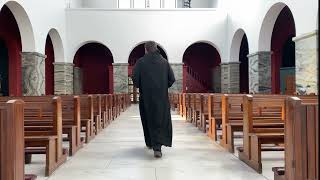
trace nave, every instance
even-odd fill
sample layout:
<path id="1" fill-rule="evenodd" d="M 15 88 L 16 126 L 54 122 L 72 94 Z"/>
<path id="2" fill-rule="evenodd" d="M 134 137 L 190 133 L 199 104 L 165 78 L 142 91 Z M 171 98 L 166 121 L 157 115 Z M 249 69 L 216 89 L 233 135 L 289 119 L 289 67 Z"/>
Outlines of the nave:
<path id="1" fill-rule="evenodd" d="M 218 144 L 212 143 L 206 134 L 203 133 L 191 124 L 182 119 L 176 112 L 172 112 L 173 127 L 174 131 L 173 136 L 173 148 L 163 148 L 163 155 L 162 159 L 155 159 L 153 156 L 153 151 L 146 148 L 144 144 L 143 134 L 140 119 L 138 105 L 132 105 L 124 112 L 94 139 L 63 165 L 50 177 L 43 177 L 43 171 L 37 164 L 41 163 L 41 157 L 34 157 L 33 165 L 26 168 L 26 173 L 30 174 L 40 174 L 36 180 L 64 180 L 75 179 L 80 180 L 84 179 L 101 180 L 109 179 L 122 180 L 177 180 L 182 179 L 186 180 L 203 179 L 247 180 L 265 180 L 264 174 L 260 175 L 243 163 L 236 157 L 226 151 Z"/>

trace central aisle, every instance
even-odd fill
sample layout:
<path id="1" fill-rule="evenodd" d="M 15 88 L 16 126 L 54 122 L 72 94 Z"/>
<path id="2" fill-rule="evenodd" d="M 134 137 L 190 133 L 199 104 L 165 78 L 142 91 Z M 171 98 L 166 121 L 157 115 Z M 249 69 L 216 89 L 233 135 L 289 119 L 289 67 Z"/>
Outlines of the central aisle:
<path id="1" fill-rule="evenodd" d="M 107 129 L 102 132 L 91 142 L 87 145 L 65 164 L 54 173 L 48 180 L 68 180 L 72 179 L 81 180 L 159 180 L 184 180 L 207 179 L 240 180 L 266 180 L 263 176 L 258 174 L 241 162 L 233 155 L 226 152 L 216 144 L 212 143 L 207 136 L 192 125 L 183 121 L 179 115 L 172 112 L 174 133 L 173 148 L 163 148 L 163 155 L 162 159 L 155 159 L 153 156 L 153 151 L 146 148 L 144 142 L 142 128 L 139 115 L 139 110 L 137 105 L 132 105 L 127 111 L 121 114 Z"/>

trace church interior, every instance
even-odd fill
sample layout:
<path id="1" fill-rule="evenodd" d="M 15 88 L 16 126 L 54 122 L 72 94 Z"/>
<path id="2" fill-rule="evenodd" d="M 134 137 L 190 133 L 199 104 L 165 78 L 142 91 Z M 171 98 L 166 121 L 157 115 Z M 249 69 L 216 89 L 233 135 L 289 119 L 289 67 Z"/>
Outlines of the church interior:
<path id="1" fill-rule="evenodd" d="M 319 180 L 319 113 L 318 109 L 319 81 L 318 32 L 318 1 L 312 0 L 111 0 L 0 0 L 0 180 L 62 180 L 66 179 L 165 180 L 195 179 L 260 180 Z M 176 80 L 172 87 L 168 88 L 173 128 L 173 147 L 163 147 L 164 156 L 160 159 L 154 159 L 144 143 L 139 111 L 139 89 L 133 86 L 133 70 L 136 64 L 145 54 L 145 44 L 148 40 L 156 42 L 160 54 L 170 64 Z"/>

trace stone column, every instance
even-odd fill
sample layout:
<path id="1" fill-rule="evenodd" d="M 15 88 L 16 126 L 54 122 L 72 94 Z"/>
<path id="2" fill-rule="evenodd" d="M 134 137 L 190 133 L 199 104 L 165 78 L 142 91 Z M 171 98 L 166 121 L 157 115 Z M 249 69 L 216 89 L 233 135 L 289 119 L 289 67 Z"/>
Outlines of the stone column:
<path id="1" fill-rule="evenodd" d="M 261 51 L 248 55 L 249 67 L 249 93 L 258 94 L 256 93 L 266 94 L 270 94 L 271 92 L 271 52 L 269 51 Z"/>
<path id="2" fill-rule="evenodd" d="M 81 68 L 79 67 L 73 67 L 73 93 L 76 94 L 83 94 L 83 73 Z"/>
<path id="3" fill-rule="evenodd" d="M 220 93 L 221 91 L 221 67 L 219 66 L 217 66 L 213 68 L 213 91 L 216 93 Z"/>
<path id="4" fill-rule="evenodd" d="M 296 90 L 298 94 L 303 95 L 313 93 L 318 94 L 318 78 L 319 74 L 318 53 L 317 38 L 318 40 L 318 32 L 316 29 L 316 31 L 296 37 L 292 40 L 295 42 L 295 54 L 296 60 L 295 58 L 296 74 Z"/>
<path id="5" fill-rule="evenodd" d="M 114 93 L 128 93 L 128 68 L 129 64 L 127 63 L 113 63 L 113 71 Z"/>
<path id="6" fill-rule="evenodd" d="M 57 95 L 66 95 L 73 94 L 73 76 L 74 76 L 73 72 L 73 68 L 74 64 L 73 63 L 55 62 L 57 63 L 53 63 L 54 67 L 54 94 Z"/>
<path id="7" fill-rule="evenodd" d="M 23 52 L 21 53 L 22 59 L 22 92 L 23 96 L 38 96 L 45 95 L 45 60 L 46 56 L 42 54 L 35 52 Z"/>
<path id="8" fill-rule="evenodd" d="M 240 91 L 240 77 L 239 62 L 230 62 L 228 63 L 222 63 L 221 66 L 221 92 L 224 93 L 239 93 Z"/>
<path id="9" fill-rule="evenodd" d="M 169 87 L 169 92 L 176 93 L 182 93 L 183 89 L 183 63 L 170 63 L 170 65 L 174 73 L 175 79 L 176 80 L 172 87 L 170 89 Z"/>

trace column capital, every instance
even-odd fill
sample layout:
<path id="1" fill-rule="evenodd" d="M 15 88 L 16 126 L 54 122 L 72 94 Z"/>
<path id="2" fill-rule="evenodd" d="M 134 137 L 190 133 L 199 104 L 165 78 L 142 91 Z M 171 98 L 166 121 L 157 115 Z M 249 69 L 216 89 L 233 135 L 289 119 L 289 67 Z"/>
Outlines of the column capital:
<path id="1" fill-rule="evenodd" d="M 300 35 L 296 37 L 294 37 L 293 36 L 292 41 L 296 42 L 301 40 L 309 38 L 313 36 L 316 36 L 318 34 L 318 30 L 314 30 L 314 31 Z"/>
<path id="2" fill-rule="evenodd" d="M 72 63 L 66 62 L 54 62 L 53 65 L 63 65 L 72 66 L 76 66 Z"/>
<path id="3" fill-rule="evenodd" d="M 222 62 L 224 63 L 220 63 L 220 65 L 227 65 L 236 64 L 240 64 L 242 62 Z"/>
<path id="4" fill-rule="evenodd" d="M 170 65 L 186 65 L 183 63 L 171 63 L 169 62 Z"/>
<path id="5" fill-rule="evenodd" d="M 20 54 L 23 56 L 35 56 L 43 58 L 47 58 L 47 56 L 41 53 L 35 52 L 21 52 Z"/>
<path id="6" fill-rule="evenodd" d="M 112 63 L 113 66 L 129 66 L 129 63 Z"/>
<path id="7" fill-rule="evenodd" d="M 272 51 L 258 51 L 247 55 L 248 58 L 259 55 L 271 55 L 272 53 Z"/>

